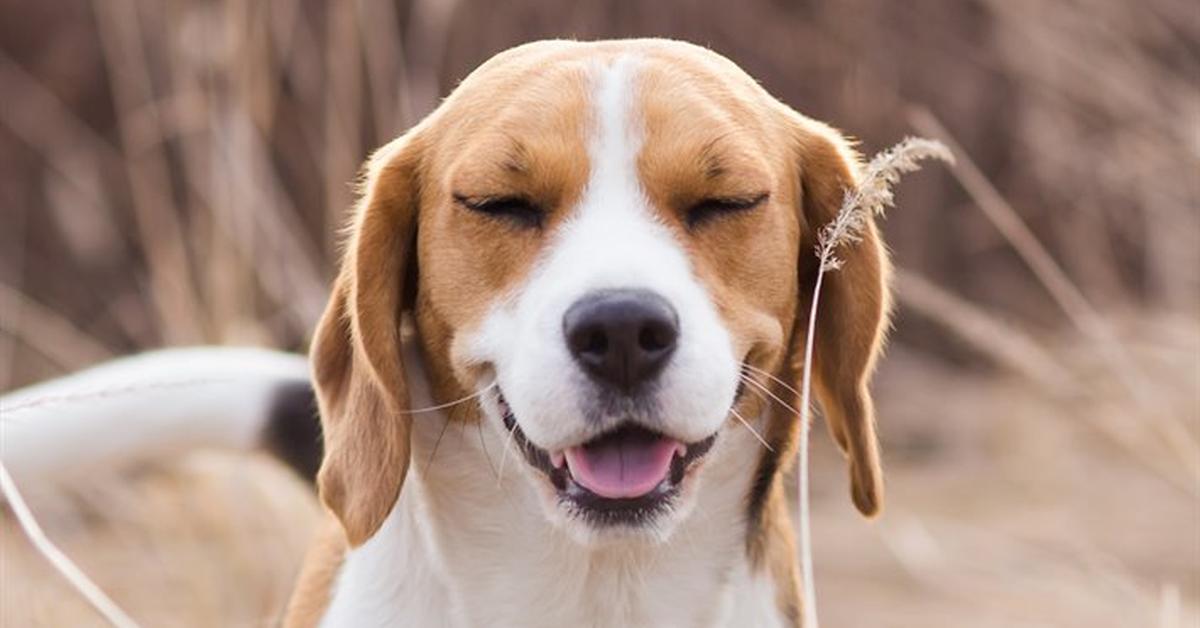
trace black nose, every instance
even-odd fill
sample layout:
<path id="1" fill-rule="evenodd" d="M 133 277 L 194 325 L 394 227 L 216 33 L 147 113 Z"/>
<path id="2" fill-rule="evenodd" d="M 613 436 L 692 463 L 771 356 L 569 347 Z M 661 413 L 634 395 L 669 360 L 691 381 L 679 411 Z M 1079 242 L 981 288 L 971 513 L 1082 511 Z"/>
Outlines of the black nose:
<path id="1" fill-rule="evenodd" d="M 575 360 L 593 377 L 624 392 L 630 392 L 640 385 L 653 379 L 661 370 L 676 347 L 679 332 L 677 311 L 662 297 L 647 290 L 620 289 L 594 292 L 582 298 L 571 306 L 564 316 L 563 325 L 567 344 Z"/>

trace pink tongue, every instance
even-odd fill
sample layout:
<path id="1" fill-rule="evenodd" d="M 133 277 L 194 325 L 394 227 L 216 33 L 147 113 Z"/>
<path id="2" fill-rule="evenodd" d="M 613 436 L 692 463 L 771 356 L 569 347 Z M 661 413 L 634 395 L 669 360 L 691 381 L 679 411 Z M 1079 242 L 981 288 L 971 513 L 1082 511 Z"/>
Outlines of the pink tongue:
<path id="1" fill-rule="evenodd" d="M 664 437 L 651 440 L 639 440 L 632 442 L 619 441 L 596 444 L 588 447 L 576 446 L 565 450 L 566 462 L 575 481 L 590 491 L 604 498 L 626 498 L 639 497 L 650 492 L 665 479 L 676 451 L 681 446 L 678 441 Z"/>

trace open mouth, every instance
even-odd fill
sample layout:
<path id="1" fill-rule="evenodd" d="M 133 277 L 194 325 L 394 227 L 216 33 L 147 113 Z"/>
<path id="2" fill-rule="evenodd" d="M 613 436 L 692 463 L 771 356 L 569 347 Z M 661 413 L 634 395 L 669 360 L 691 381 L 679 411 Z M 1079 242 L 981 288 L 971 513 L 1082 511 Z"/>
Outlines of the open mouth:
<path id="1" fill-rule="evenodd" d="M 669 508 L 687 474 L 712 447 L 716 434 L 694 443 L 686 443 L 636 424 L 628 422 L 583 443 L 561 451 L 547 452 L 527 439 L 511 410 L 501 394 L 499 401 L 504 423 L 529 464 L 543 473 L 557 491 L 560 502 L 592 523 L 602 525 L 636 525 L 651 519 Z"/>

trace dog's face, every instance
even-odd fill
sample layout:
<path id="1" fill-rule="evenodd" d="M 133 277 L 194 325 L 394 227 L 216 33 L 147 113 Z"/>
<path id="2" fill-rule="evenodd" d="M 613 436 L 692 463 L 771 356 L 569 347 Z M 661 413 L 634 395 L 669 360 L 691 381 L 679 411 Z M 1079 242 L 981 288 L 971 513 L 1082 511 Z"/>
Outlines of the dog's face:
<path id="1" fill-rule="evenodd" d="M 796 382 L 808 284 L 815 270 L 813 232 L 831 218 L 855 175 L 855 160 L 838 134 L 785 108 L 728 61 L 710 52 L 672 41 L 594 43 L 545 42 L 505 52 L 475 71 L 433 115 L 372 158 L 346 261 L 314 347 L 314 367 L 326 433 L 326 458 L 320 480 L 323 497 L 356 545 L 372 535 L 396 498 L 408 463 L 408 403 L 399 348 L 399 316 L 411 309 L 436 393 L 443 401 L 478 394 L 478 402 L 453 409 L 454 420 L 481 421 L 519 448 L 548 518 L 588 539 L 600 534 L 664 534 L 688 514 L 706 459 L 726 431 L 768 412 L 761 459 L 737 461 L 758 484 L 775 482 L 781 457 L 791 452 L 796 426 L 790 411 L 770 412 L 764 398 L 795 399 L 765 374 Z M 871 407 L 865 388 L 886 315 L 885 261 L 872 228 L 826 291 L 817 350 L 817 389 L 833 434 L 850 455 L 855 501 L 867 514 L 876 511 L 880 490 Z"/>

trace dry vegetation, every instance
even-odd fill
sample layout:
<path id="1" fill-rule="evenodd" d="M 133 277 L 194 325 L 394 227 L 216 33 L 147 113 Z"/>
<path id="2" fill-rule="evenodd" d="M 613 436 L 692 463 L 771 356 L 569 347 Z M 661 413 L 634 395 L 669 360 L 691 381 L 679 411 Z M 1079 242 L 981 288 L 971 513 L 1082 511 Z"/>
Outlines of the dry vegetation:
<path id="1" fill-rule="evenodd" d="M 502 10 L 475 0 L 322 3 L 298 0 L 29 2 L 0 0 L 0 389 L 7 389 L 121 353 L 169 343 L 255 343 L 302 350 L 326 295 L 334 237 L 361 157 L 423 115 L 470 68 L 510 44 L 541 37 L 674 36 L 709 45 L 733 58 L 790 105 L 856 134 L 869 154 L 913 132 L 951 144 L 959 163 L 908 178 L 885 230 L 898 262 L 899 318 L 876 386 L 889 488 L 888 511 L 874 524 L 857 519 L 845 496 L 844 470 L 827 439 L 816 432 L 812 481 L 816 572 L 825 626 L 1196 626 L 1200 619 L 1200 166 L 1200 13 L 1189 0 L 810 2 L 563 3 L 517 0 Z M 145 625 L 264 625 L 278 608 L 316 513 L 308 492 L 267 462 L 207 455 L 164 470 L 144 470 L 68 495 L 42 490 L 32 500 L 51 536 Z M 81 625 L 96 618 L 35 558 L 4 516 L 0 521 L 0 607 L 11 624 Z"/>

